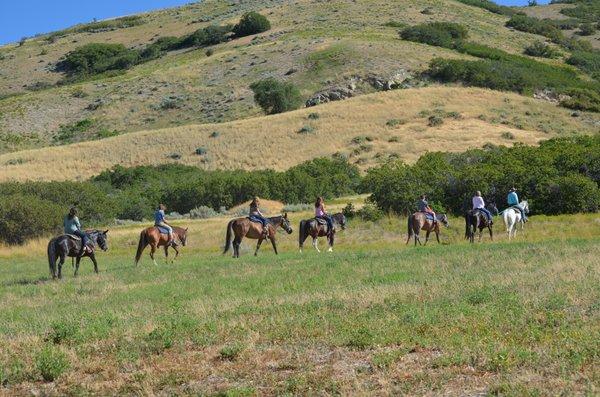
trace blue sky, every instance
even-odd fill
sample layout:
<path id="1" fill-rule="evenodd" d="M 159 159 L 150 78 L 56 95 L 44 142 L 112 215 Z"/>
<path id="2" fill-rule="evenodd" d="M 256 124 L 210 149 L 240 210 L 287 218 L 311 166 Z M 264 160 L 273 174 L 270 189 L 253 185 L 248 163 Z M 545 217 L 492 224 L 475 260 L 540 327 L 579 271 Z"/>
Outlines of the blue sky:
<path id="1" fill-rule="evenodd" d="M 102 0 L 98 1 L 84 0 L 0 0 L 0 44 L 18 41 L 21 37 L 34 35 L 38 33 L 45 33 L 61 29 L 80 23 L 90 21 L 94 18 L 101 19 L 131 14 L 149 10 L 170 7 L 190 3 L 190 0 Z M 525 5 L 528 0 L 500 0 L 499 3 L 507 5 Z M 547 0 L 537 1 L 544 4 Z"/>
<path id="2" fill-rule="evenodd" d="M 21 37 L 34 35 L 38 33 L 45 33 L 65 28 L 83 22 L 91 22 L 93 18 L 102 19 L 142 12 L 150 10 L 176 6 L 193 2 L 189 0 L 101 0 L 97 1 L 87 0 L 0 0 L 0 44 L 18 41 Z"/>

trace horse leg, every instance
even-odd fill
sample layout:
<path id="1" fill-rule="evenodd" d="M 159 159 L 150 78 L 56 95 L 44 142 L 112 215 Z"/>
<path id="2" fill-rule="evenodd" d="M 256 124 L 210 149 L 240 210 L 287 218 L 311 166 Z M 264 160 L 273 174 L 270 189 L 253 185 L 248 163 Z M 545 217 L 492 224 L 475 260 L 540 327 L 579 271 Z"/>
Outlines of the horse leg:
<path id="1" fill-rule="evenodd" d="M 269 238 L 272 244 L 275 254 L 278 255 L 278 249 L 277 251 L 276 241 L 274 236 L 269 236 Z"/>
<path id="2" fill-rule="evenodd" d="M 428 242 L 431 231 L 432 230 L 427 230 L 426 233 L 426 237 L 425 244 L 424 244 L 425 246 Z"/>
<path id="3" fill-rule="evenodd" d="M 164 246 L 165 256 L 165 263 L 168 264 L 168 245 L 166 245 Z"/>
<path id="4" fill-rule="evenodd" d="M 493 234 L 492 225 L 488 225 L 489 232 L 491 241 L 493 241 Z"/>
<path id="5" fill-rule="evenodd" d="M 73 259 L 75 259 L 75 266 L 74 276 L 77 276 L 78 274 L 81 258 L 80 256 L 77 256 L 76 259 L 74 257 Z"/>
<path id="6" fill-rule="evenodd" d="M 440 242 L 439 233 L 439 227 L 435 229 L 436 241 L 437 239 L 438 244 L 442 243 Z"/>
<path id="7" fill-rule="evenodd" d="M 94 271 L 97 275 L 99 273 L 98 268 L 98 264 L 96 260 L 94 252 L 93 254 L 92 252 L 89 256 L 93 263 L 94 267 Z"/>
<path id="8" fill-rule="evenodd" d="M 175 255 L 172 261 L 172 263 L 174 263 L 176 259 L 177 259 L 179 255 L 179 251 L 177 247 L 178 246 L 173 246 L 173 248 L 175 251 Z"/>
<path id="9" fill-rule="evenodd" d="M 318 247 L 318 237 L 312 237 L 313 239 L 313 243 L 312 243 L 314 248 L 320 253 L 320 251 Z"/>
<path id="10" fill-rule="evenodd" d="M 255 256 L 257 256 L 258 251 L 262 243 L 263 239 L 262 236 L 260 239 L 259 237 L 256 248 L 254 255 Z"/>
<path id="11" fill-rule="evenodd" d="M 150 256 L 155 266 L 159 266 L 158 265 L 155 259 L 154 255 L 156 251 L 157 247 L 155 244 L 151 244 Z"/>
<path id="12" fill-rule="evenodd" d="M 328 252 L 332 252 L 333 251 L 334 239 L 334 234 L 331 234 L 330 238 L 329 239 L 329 245 Z"/>

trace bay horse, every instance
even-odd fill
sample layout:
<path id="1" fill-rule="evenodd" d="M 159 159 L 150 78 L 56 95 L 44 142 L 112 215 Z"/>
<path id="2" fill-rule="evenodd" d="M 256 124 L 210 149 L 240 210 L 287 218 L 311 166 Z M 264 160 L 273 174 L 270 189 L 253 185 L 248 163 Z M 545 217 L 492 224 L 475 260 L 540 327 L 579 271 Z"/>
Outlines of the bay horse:
<path id="1" fill-rule="evenodd" d="M 332 234 L 328 234 L 327 226 L 325 220 L 314 218 L 306 220 L 301 220 L 299 226 L 299 248 L 301 253 L 302 251 L 304 242 L 310 235 L 313 241 L 312 244 L 315 249 L 319 252 L 318 243 L 318 237 L 327 236 L 329 245 L 328 252 L 332 252 L 334 243 L 335 229 Z M 339 225 L 342 230 L 345 230 L 346 224 L 346 217 L 341 213 L 336 213 L 331 216 L 334 224 Z"/>
<path id="2" fill-rule="evenodd" d="M 505 225 L 509 240 L 514 237 L 516 237 L 517 229 L 516 225 L 519 223 L 521 224 L 521 231 L 525 230 L 524 229 L 524 220 L 522 219 L 521 212 L 515 208 L 511 207 L 503 210 L 503 220 Z M 529 212 L 528 202 L 525 200 L 519 203 L 519 204 L 527 215 Z"/>
<path id="3" fill-rule="evenodd" d="M 175 245 L 169 245 L 169 238 L 167 233 L 161 233 L 158 227 L 155 226 L 144 229 L 140 234 L 137 251 L 135 258 L 136 267 L 146 246 L 150 245 L 151 250 L 150 252 L 150 256 L 153 261 L 154 265 L 158 265 L 154 257 L 154 253 L 156 252 L 157 248 L 163 246 L 165 254 L 165 261 L 168 262 L 168 248 L 170 246 L 175 250 L 176 254 L 172 261 L 173 263 L 179 255 L 179 250 Z M 172 226 L 174 238 L 180 241 L 182 246 L 186 246 L 187 240 L 187 233 L 188 229 L 175 226 Z"/>
<path id="4" fill-rule="evenodd" d="M 257 245 L 254 255 L 257 256 L 258 251 L 262 243 L 265 238 L 263 232 L 263 227 L 261 223 L 251 221 L 248 217 L 232 219 L 227 225 L 226 238 L 223 254 L 227 253 L 233 244 L 233 258 L 239 258 L 241 241 L 245 237 L 252 239 L 258 239 Z M 287 212 L 283 215 L 267 218 L 267 238 L 271 241 L 275 254 L 278 254 L 276 243 L 276 231 L 280 226 L 290 235 L 293 231 L 289 222 Z M 232 243 L 233 234 L 235 236 Z"/>
<path id="5" fill-rule="evenodd" d="M 65 234 L 60 236 L 55 237 L 50 240 L 47 247 L 47 252 L 50 274 L 53 279 L 62 278 L 62 268 L 66 257 L 76 258 L 74 276 L 77 276 L 81 259 L 83 257 L 89 257 L 93 263 L 95 273 L 98 273 L 98 265 L 95 256 L 95 249 L 80 256 L 82 240 L 79 237 Z M 88 234 L 90 243 L 94 248 L 97 244 L 104 252 L 108 249 L 107 235 L 108 231 L 90 230 L 85 232 Z M 57 267 L 57 259 L 59 261 Z"/>
<path id="6" fill-rule="evenodd" d="M 422 212 L 416 212 L 408 217 L 408 238 L 406 242 L 407 245 L 414 235 L 415 247 L 417 244 L 421 245 L 419 234 L 421 230 L 426 230 L 426 238 L 425 245 L 427 244 L 431 231 L 435 232 L 437 241 L 440 244 L 439 233 L 439 223 L 442 222 L 447 228 L 449 225 L 447 214 L 435 214 L 439 222 L 434 222 L 426 217 L 426 214 Z"/>
<path id="7" fill-rule="evenodd" d="M 477 209 L 473 209 L 466 212 L 465 217 L 465 222 L 466 226 L 465 233 L 465 238 L 470 240 L 471 243 L 474 243 L 475 235 L 479 228 L 479 242 L 482 238 L 483 229 L 488 228 L 491 240 L 493 240 L 493 222 L 489 222 L 485 214 L 481 211 Z M 494 203 L 490 203 L 485 207 L 494 215 L 498 215 L 498 209 Z"/>

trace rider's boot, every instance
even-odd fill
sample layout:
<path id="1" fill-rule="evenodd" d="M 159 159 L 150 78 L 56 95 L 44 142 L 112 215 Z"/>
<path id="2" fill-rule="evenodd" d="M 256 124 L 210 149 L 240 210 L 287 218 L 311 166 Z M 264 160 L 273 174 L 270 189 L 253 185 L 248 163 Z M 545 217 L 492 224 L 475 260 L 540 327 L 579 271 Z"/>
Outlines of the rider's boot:
<path id="1" fill-rule="evenodd" d="M 266 227 L 263 227 L 262 236 L 263 239 L 266 239 L 268 236 L 268 226 L 264 226 Z"/>
<path id="2" fill-rule="evenodd" d="M 169 235 L 169 239 L 168 246 L 171 246 L 176 247 L 178 245 L 173 236 L 174 235 Z"/>

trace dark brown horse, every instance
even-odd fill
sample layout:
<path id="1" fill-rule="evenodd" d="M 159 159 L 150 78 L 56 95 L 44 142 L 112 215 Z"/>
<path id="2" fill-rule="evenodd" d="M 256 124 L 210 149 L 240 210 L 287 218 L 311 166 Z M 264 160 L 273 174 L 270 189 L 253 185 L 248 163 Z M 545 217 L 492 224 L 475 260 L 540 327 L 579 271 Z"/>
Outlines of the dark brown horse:
<path id="1" fill-rule="evenodd" d="M 314 218 L 300 221 L 298 233 L 299 233 L 299 248 L 301 253 L 302 251 L 304 242 L 310 235 L 313 240 L 312 246 L 319 252 L 318 243 L 318 237 L 322 237 L 327 236 L 328 238 L 329 247 L 328 251 L 330 252 L 333 250 L 335 230 L 330 234 L 328 233 L 326 221 L 322 219 Z M 346 217 L 341 213 L 332 214 L 332 218 L 334 225 L 338 224 L 343 231 L 346 226 Z"/>
<path id="2" fill-rule="evenodd" d="M 79 237 L 71 235 L 61 235 L 50 240 L 47 249 L 50 273 L 52 278 L 62 278 L 62 269 L 66 256 L 76 258 L 75 269 L 74 275 L 77 276 L 81 258 L 88 257 L 92 260 L 95 273 L 98 273 L 98 265 L 95 256 L 95 249 L 80 256 L 82 240 Z M 91 245 L 95 247 L 97 245 L 104 251 L 108 250 L 107 236 L 108 230 L 104 231 L 94 230 L 85 231 L 89 236 Z M 58 267 L 56 261 L 59 260 Z"/>
<path id="3" fill-rule="evenodd" d="M 227 253 L 233 242 L 234 258 L 239 258 L 240 245 L 243 238 L 258 239 L 257 245 L 254 255 L 256 256 L 261 245 L 265 237 L 263 233 L 263 225 L 257 222 L 254 222 L 247 218 L 237 218 L 229 222 L 227 226 L 226 239 L 223 254 Z M 275 237 L 277 229 L 281 227 L 290 235 L 292 231 L 287 214 L 283 215 L 267 218 L 267 238 L 271 241 L 275 254 L 278 254 Z M 235 236 L 232 241 L 233 234 Z"/>
<path id="4" fill-rule="evenodd" d="M 414 235 L 415 247 L 417 244 L 421 245 L 419 234 L 421 230 L 426 230 L 426 238 L 425 245 L 427 244 L 431 231 L 435 232 L 438 243 L 440 243 L 439 234 L 439 223 L 442 222 L 447 228 L 449 224 L 446 214 L 436 214 L 438 222 L 434 222 L 426 217 L 426 214 L 422 212 L 416 212 L 408 217 L 408 237 L 406 245 Z"/>
<path id="5" fill-rule="evenodd" d="M 157 226 L 146 228 L 141 232 L 135 259 L 135 264 L 137 265 L 146 246 L 150 245 L 151 249 L 150 256 L 153 261 L 154 265 L 157 265 L 154 255 L 158 247 L 163 246 L 165 253 L 165 261 L 168 262 L 168 248 L 170 246 L 175 250 L 176 254 L 172 261 L 173 263 L 179 254 L 178 246 L 173 245 L 169 245 L 169 238 L 168 234 L 161 233 Z M 186 246 L 187 240 L 187 233 L 188 229 L 174 226 L 172 227 L 174 236 L 180 242 L 182 246 Z"/>
<path id="6" fill-rule="evenodd" d="M 493 222 L 489 221 L 484 213 L 480 210 L 474 209 L 466 212 L 465 217 L 466 230 L 465 231 L 465 238 L 470 240 L 469 241 L 474 244 L 475 235 L 477 230 L 479 230 L 479 242 L 482 239 L 483 229 L 488 228 L 491 240 L 493 240 Z M 498 214 L 498 210 L 495 204 L 491 203 L 487 205 L 487 209 L 492 213 L 496 215 Z"/>

